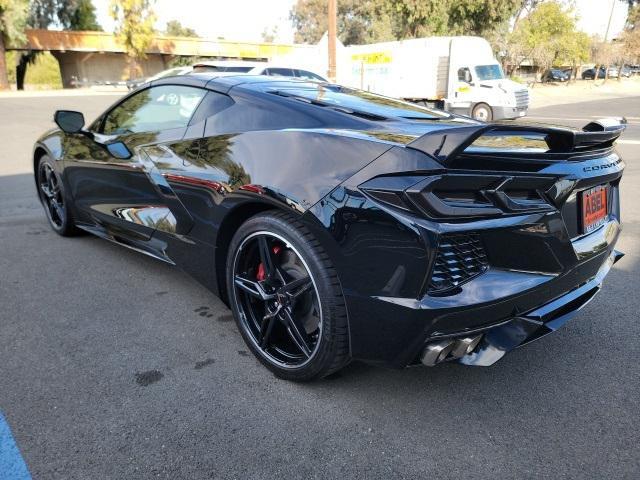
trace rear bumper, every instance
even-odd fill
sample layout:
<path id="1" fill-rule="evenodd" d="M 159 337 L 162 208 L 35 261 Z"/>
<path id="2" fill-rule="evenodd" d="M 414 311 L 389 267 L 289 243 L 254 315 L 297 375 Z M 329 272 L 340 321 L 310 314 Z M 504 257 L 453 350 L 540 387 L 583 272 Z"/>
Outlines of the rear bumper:
<path id="1" fill-rule="evenodd" d="M 426 295 L 420 299 L 376 296 L 365 297 L 346 292 L 347 304 L 350 312 L 359 312 L 350 318 L 352 332 L 358 332 L 352 338 L 352 354 L 354 358 L 370 363 L 399 368 L 420 363 L 420 356 L 427 344 L 448 339 L 467 337 L 483 334 L 482 342 L 472 353 L 456 360 L 462 364 L 484 366 L 492 364 L 510 351 L 556 330 L 565 323 L 592 299 L 599 290 L 602 282 L 614 263 L 623 255 L 613 249 L 622 227 L 613 219 L 592 234 L 570 242 L 571 255 L 576 261 L 574 265 L 556 274 L 519 271 L 491 267 L 488 271 L 463 285 L 456 294 L 441 297 Z"/>
<path id="2" fill-rule="evenodd" d="M 502 324 L 485 330 L 480 344 L 473 353 L 461 357 L 457 362 L 467 365 L 478 366 L 490 366 L 500 359 L 508 352 L 518 347 L 529 343 L 557 330 L 572 318 L 595 297 L 601 288 L 602 282 L 612 266 L 624 255 L 620 252 L 613 250 L 594 278 L 570 292 L 534 310 L 513 318 Z"/>

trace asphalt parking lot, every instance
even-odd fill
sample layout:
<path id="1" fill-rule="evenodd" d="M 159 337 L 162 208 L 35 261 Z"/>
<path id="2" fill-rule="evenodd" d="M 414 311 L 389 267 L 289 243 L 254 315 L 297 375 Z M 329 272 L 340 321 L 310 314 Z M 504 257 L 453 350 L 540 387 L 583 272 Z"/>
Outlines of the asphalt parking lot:
<path id="1" fill-rule="evenodd" d="M 532 110 L 530 120 L 581 125 L 594 117 L 625 114 L 631 123 L 618 148 L 628 164 L 622 186 L 622 213 L 625 229 L 617 248 L 628 254 L 613 268 L 600 295 L 561 331 L 514 352 L 489 369 L 449 365 L 393 371 L 355 363 L 327 380 L 301 385 L 275 379 L 247 351 L 226 306 L 184 273 L 147 257 L 90 236 L 64 239 L 50 231 L 35 195 L 30 156 L 34 139 L 50 125 L 55 108 L 81 109 L 90 120 L 118 97 L 112 96 L 0 98 L 0 408 L 32 476 L 37 479 L 234 478 L 640 478 L 640 214 L 640 96 Z"/>

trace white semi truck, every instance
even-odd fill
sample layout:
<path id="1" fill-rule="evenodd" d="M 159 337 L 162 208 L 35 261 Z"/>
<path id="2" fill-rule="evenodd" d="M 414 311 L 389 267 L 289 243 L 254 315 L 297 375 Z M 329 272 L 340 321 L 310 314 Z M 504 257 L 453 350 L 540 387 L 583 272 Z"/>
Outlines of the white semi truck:
<path id="1" fill-rule="evenodd" d="M 480 37 L 459 36 L 455 37 L 431 37 L 363 45 L 344 46 L 338 40 L 336 55 L 337 83 L 388 96 L 439 107 L 448 111 L 470 116 L 483 121 L 518 118 L 526 115 L 529 104 L 529 91 L 525 86 L 505 78 L 500 64 L 496 59 L 488 42 Z M 328 42 L 326 33 L 317 45 L 289 52 L 274 59 L 314 71 L 324 75 L 328 69 Z"/>
<path id="2" fill-rule="evenodd" d="M 433 37 L 338 48 L 337 83 L 354 87 L 388 96 L 436 106 L 452 112 L 470 116 L 483 121 L 518 118 L 526 115 L 529 104 L 529 92 L 525 86 L 505 78 L 501 66 L 495 58 L 488 42 L 481 37 Z"/>

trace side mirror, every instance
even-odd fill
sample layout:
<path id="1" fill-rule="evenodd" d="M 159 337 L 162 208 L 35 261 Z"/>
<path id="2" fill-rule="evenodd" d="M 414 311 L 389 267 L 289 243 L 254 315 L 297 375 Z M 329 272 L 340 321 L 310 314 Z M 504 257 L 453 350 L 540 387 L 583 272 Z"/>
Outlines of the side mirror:
<path id="1" fill-rule="evenodd" d="M 472 81 L 472 79 L 471 74 L 469 70 L 465 70 L 464 73 L 464 81 L 467 83 L 471 83 Z"/>
<path id="2" fill-rule="evenodd" d="M 81 132 L 84 126 L 85 122 L 83 114 L 81 112 L 61 110 L 57 110 L 54 115 L 54 120 L 58 127 L 66 133 L 72 134 Z"/>
<path id="3" fill-rule="evenodd" d="M 124 143 L 120 141 L 116 141 L 118 142 L 108 143 L 104 145 L 105 147 L 112 156 L 119 159 L 128 159 L 132 157 L 132 153 Z"/>

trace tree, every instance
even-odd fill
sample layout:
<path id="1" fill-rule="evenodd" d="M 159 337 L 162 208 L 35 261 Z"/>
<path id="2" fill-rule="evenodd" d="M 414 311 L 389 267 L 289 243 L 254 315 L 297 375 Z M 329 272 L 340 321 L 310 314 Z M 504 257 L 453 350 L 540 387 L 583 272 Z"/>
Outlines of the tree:
<path id="1" fill-rule="evenodd" d="M 156 19 L 153 9 L 154 0 L 111 0 L 110 9 L 112 18 L 116 21 L 116 35 L 119 41 L 123 46 L 128 58 L 130 78 L 134 78 L 142 73 L 138 64 L 138 60 L 146 58 L 146 53 L 151 45 L 154 35 L 154 26 Z"/>
<path id="2" fill-rule="evenodd" d="M 448 33 L 450 8 L 450 0 L 442 1 L 406 0 L 387 0 L 387 6 L 389 13 L 393 19 L 393 33 L 396 39 L 412 38 L 433 35 L 444 35 Z"/>
<path id="3" fill-rule="evenodd" d="M 520 20 L 525 17 L 534 9 L 544 0 L 519 0 L 518 8 L 516 10 L 513 22 L 513 26 L 512 31 L 516 28 Z"/>
<path id="4" fill-rule="evenodd" d="M 261 35 L 262 39 L 263 42 L 272 43 L 276 40 L 278 33 L 278 27 L 276 26 L 270 27 L 272 28 L 265 27 Z"/>
<path id="5" fill-rule="evenodd" d="M 624 56 L 629 59 L 634 63 L 640 62 L 640 3 L 639 3 L 630 8 L 625 28 L 621 38 L 623 45 Z"/>
<path id="6" fill-rule="evenodd" d="M 460 0 L 452 2 L 449 8 L 448 23 L 449 31 L 456 34 L 487 36 L 498 26 L 509 22 L 523 2 L 520 0 L 485 0 L 481 2 L 474 0 Z"/>
<path id="7" fill-rule="evenodd" d="M 523 0 L 341 0 L 338 4 L 338 36 L 343 43 L 347 44 L 410 38 L 433 35 L 486 35 L 496 29 L 499 25 L 507 23 L 522 4 Z M 326 0 L 298 0 L 290 12 L 290 18 L 296 31 L 296 40 L 315 44 L 327 29 Z"/>
<path id="8" fill-rule="evenodd" d="M 590 42 L 587 36 L 579 33 L 576 28 L 576 18 L 572 11 L 567 10 L 557 1 L 542 2 L 528 15 L 519 22 L 509 39 L 509 56 L 517 67 L 525 59 L 530 59 L 543 70 L 555 65 L 573 64 L 584 61 L 588 57 Z"/>
<path id="9" fill-rule="evenodd" d="M 565 65 L 570 65 L 573 76 L 577 78 L 578 66 L 589 61 L 591 54 L 591 48 L 592 40 L 587 33 L 580 31 L 574 31 L 567 34 L 560 44 L 556 58 L 554 63 L 560 66 Z"/>
<path id="10" fill-rule="evenodd" d="M 24 30 L 26 23 L 28 12 L 28 4 L 26 0 L 0 0 L 0 90 L 5 90 L 9 88 L 7 72 L 6 53 L 6 46 L 8 43 L 15 44 L 24 41 Z"/>
<path id="11" fill-rule="evenodd" d="M 46 29 L 53 25 L 60 25 L 66 30 L 103 30 L 96 20 L 95 9 L 91 0 L 31 0 L 27 24 L 29 28 Z M 16 83 L 19 90 L 24 89 L 24 81 L 28 66 L 34 63 L 40 51 L 29 51 L 21 54 L 16 70 Z"/>
<path id="12" fill-rule="evenodd" d="M 183 26 L 178 20 L 172 20 L 167 23 L 165 29 L 165 35 L 169 36 L 182 37 L 200 37 L 195 30 L 191 28 Z"/>
<path id="13" fill-rule="evenodd" d="M 360 44 L 375 41 L 389 40 L 394 38 L 391 32 L 391 21 L 386 11 L 387 7 L 385 0 L 340 0 L 338 4 L 337 21 L 338 38 L 345 44 Z M 327 0 L 298 0 L 290 12 L 290 19 L 295 29 L 295 41 L 303 43 L 317 43 L 328 29 L 327 18 Z"/>
<path id="14" fill-rule="evenodd" d="M 68 26 L 70 30 L 85 31 L 102 31 L 102 28 L 99 24 L 96 17 L 95 8 L 91 0 L 78 0 L 76 8 L 70 17 Z"/>

